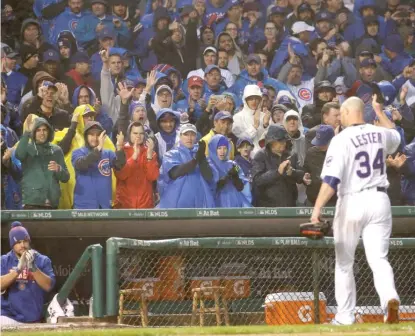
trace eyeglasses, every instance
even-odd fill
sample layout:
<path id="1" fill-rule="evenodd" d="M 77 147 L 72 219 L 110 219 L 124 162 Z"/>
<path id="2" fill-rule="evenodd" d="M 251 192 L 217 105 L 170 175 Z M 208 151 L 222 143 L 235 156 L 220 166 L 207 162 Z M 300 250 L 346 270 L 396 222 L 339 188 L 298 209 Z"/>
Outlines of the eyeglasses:
<path id="1" fill-rule="evenodd" d="M 265 27 L 265 30 L 276 30 L 276 28 L 274 27 Z"/>
<path id="2" fill-rule="evenodd" d="M 227 28 L 226 31 L 236 31 L 239 29 L 235 28 Z"/>

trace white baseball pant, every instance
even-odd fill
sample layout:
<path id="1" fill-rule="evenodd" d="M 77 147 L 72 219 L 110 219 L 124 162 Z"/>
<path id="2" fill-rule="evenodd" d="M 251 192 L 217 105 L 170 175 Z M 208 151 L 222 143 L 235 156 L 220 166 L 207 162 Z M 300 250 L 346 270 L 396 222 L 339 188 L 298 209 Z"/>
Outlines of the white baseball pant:
<path id="1" fill-rule="evenodd" d="M 373 274 L 375 287 L 380 299 L 381 307 L 385 310 L 389 300 L 394 299 L 400 300 L 395 288 L 393 271 L 388 260 L 389 240 L 392 227 L 392 218 L 390 201 L 386 192 L 378 191 L 375 187 L 361 192 L 342 196 L 338 199 L 333 226 L 336 259 L 335 270 L 335 295 L 338 307 L 335 319 L 342 324 L 353 324 L 355 320 L 354 312 L 356 304 L 356 287 L 353 269 L 356 248 L 360 237 L 362 236 L 366 257 Z"/>

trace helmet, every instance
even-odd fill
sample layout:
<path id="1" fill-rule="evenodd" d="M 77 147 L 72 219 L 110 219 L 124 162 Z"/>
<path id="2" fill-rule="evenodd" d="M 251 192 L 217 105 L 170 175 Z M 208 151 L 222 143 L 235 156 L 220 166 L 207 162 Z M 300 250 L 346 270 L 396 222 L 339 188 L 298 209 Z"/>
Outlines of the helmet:
<path id="1" fill-rule="evenodd" d="M 395 99 L 397 95 L 397 91 L 395 87 L 388 81 L 382 81 L 378 83 L 378 86 L 380 90 L 381 91 L 385 101 L 385 106 L 391 105 Z"/>

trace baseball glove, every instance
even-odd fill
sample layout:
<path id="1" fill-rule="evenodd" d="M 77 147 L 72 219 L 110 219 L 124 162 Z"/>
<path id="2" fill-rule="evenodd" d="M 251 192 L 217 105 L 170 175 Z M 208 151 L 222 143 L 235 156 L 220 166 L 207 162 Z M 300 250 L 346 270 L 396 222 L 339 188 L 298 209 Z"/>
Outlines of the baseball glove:
<path id="1" fill-rule="evenodd" d="M 305 223 L 300 225 L 300 233 L 301 235 L 310 239 L 316 240 L 321 239 L 325 236 L 329 234 L 331 228 L 331 224 L 330 221 L 321 221 L 323 222 L 315 223 Z"/>

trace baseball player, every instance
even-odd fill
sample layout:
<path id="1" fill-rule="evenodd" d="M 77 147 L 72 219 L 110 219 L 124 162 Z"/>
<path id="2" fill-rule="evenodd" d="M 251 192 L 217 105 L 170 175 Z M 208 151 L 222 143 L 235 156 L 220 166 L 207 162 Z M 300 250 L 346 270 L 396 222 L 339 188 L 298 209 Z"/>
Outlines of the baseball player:
<path id="1" fill-rule="evenodd" d="M 385 323 L 398 323 L 399 298 L 395 288 L 393 271 L 387 259 L 392 223 L 390 201 L 387 194 L 387 189 L 389 185 L 386 174 L 385 158 L 396 151 L 400 143 L 400 136 L 383 111 L 383 106 L 376 101 L 377 95 L 373 95 L 372 104 L 380 123 L 380 127 L 364 123 L 364 103 L 360 98 L 352 97 L 346 100 L 341 107 L 341 124 L 346 129 L 333 138 L 328 149 L 321 176 L 323 182 L 311 218 L 312 223 L 320 222 L 321 210 L 337 190 L 338 200 L 333 225 L 336 258 L 335 271 L 335 293 L 338 309 L 333 324 L 351 325 L 355 322 L 354 310 L 356 303 L 356 288 L 353 270 L 355 252 L 360 236 L 362 237 L 367 260 L 374 275 L 374 284 L 385 313 Z"/>

